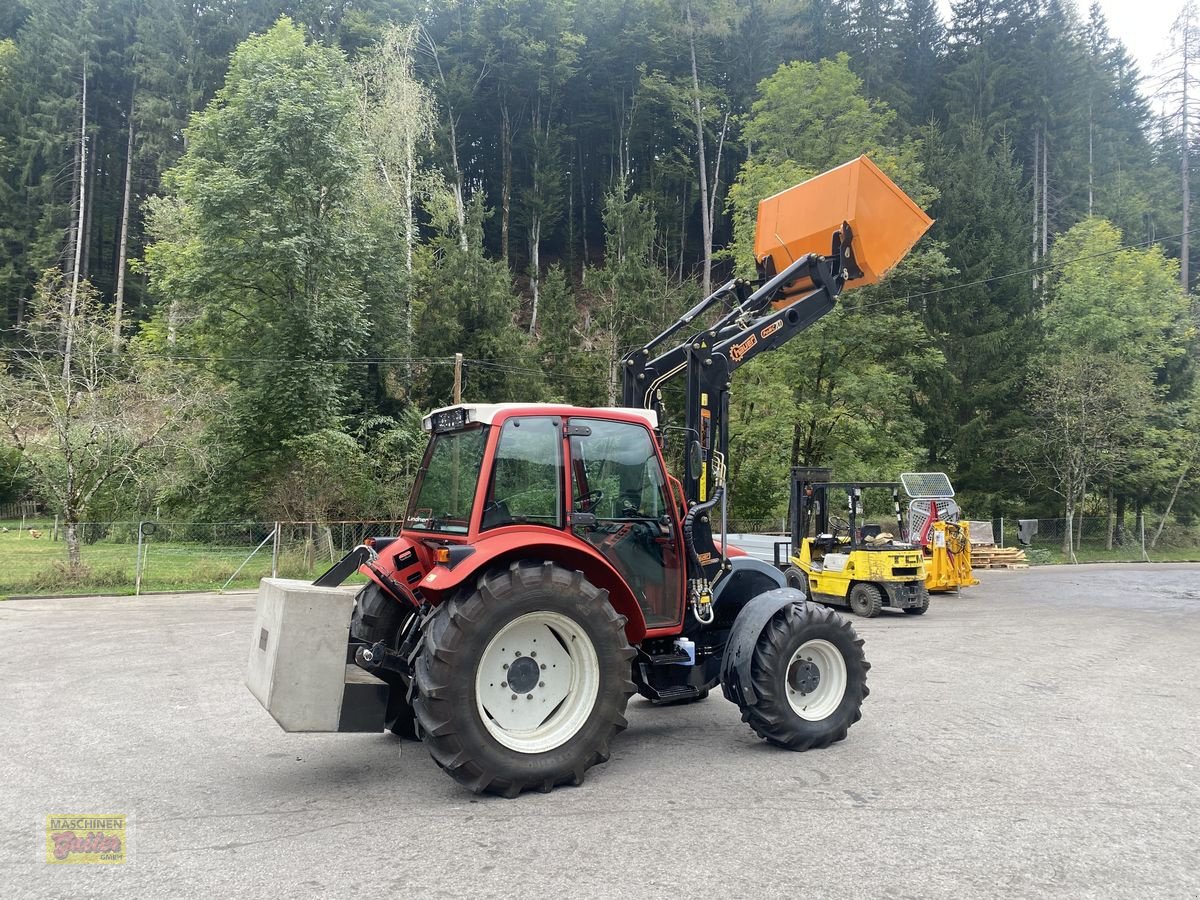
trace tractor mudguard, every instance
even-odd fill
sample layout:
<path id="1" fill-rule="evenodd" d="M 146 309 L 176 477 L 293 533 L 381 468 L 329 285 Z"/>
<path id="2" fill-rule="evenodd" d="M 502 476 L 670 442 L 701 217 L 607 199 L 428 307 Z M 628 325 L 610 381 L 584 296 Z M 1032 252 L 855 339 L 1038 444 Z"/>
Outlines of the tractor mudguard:
<path id="1" fill-rule="evenodd" d="M 420 589 L 439 603 L 464 584 L 473 584 L 478 576 L 497 566 L 504 566 L 519 560 L 540 559 L 554 562 L 571 570 L 580 570 L 592 585 L 608 592 L 608 599 L 613 608 L 626 619 L 625 631 L 629 642 L 636 645 L 645 637 L 646 627 L 644 615 L 636 598 L 617 570 L 595 549 L 581 541 L 550 531 L 535 531 L 531 529 L 498 534 L 480 539 L 471 545 L 475 551 L 451 566 L 436 565 L 419 584 Z"/>
<path id="2" fill-rule="evenodd" d="M 738 610 L 754 596 L 773 589 L 786 587 L 786 580 L 781 572 L 773 566 L 757 558 L 746 556 L 729 557 L 731 571 L 715 585 L 713 592 L 713 603 L 718 615 L 731 617 L 737 613 L 727 613 L 726 610 Z"/>
<path id="3" fill-rule="evenodd" d="M 790 603 L 805 601 L 804 593 L 794 589 L 783 587 L 761 593 L 747 602 L 735 620 L 722 658 L 721 673 L 722 692 L 727 699 L 740 705 L 756 705 L 758 701 L 751 677 L 751 663 L 760 634 L 774 615 Z"/>

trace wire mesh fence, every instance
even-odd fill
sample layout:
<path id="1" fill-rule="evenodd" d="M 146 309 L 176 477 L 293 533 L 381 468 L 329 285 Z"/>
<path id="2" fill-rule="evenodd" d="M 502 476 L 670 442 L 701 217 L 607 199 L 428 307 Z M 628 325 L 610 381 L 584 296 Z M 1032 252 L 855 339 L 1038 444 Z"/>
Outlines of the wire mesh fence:
<path id="1" fill-rule="evenodd" d="M 1007 520 L 1005 531 L 1008 545 L 1023 547 L 1030 561 L 1035 563 L 1121 561 L 1200 561 L 1200 525 L 1191 522 L 1167 520 L 1151 515 L 1129 516 L 1119 519 L 1114 516 L 1077 517 L 1069 521 L 1065 518 Z"/>
<path id="2" fill-rule="evenodd" d="M 128 521 L 79 523 L 75 528 L 82 565 L 74 568 L 68 565 L 66 526 L 58 520 L 22 520 L 0 524 L 0 595 L 58 593 L 138 593 L 160 591 L 234 589 L 254 587 L 262 577 L 273 576 L 313 579 L 369 536 L 397 534 L 399 521 L 217 522 Z"/>
<path id="3" fill-rule="evenodd" d="M 358 521 L 224 522 L 121 521 L 79 523 L 76 528 L 82 565 L 74 569 L 67 564 L 66 529 L 60 520 L 28 517 L 0 522 L 0 595 L 81 593 L 130 594 L 160 591 L 241 589 L 252 588 L 266 575 L 312 580 L 369 536 L 398 534 L 399 520 Z M 1033 564 L 1108 561 L 1200 561 L 1200 523 L 1172 520 L 1160 523 L 1159 517 L 1099 517 L 1034 519 L 994 519 L 990 524 L 996 545 L 1023 548 Z M 737 535 L 787 536 L 789 526 L 785 517 L 766 519 L 728 519 L 728 533 Z"/>

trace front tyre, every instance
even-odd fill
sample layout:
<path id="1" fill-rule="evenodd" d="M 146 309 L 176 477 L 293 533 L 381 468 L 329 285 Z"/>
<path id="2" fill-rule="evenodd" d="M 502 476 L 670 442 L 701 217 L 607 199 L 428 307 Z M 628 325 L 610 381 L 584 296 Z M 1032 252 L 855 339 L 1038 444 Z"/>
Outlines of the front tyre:
<path id="1" fill-rule="evenodd" d="M 757 640 L 751 664 L 751 676 L 758 701 L 750 706 L 739 702 L 743 718 L 759 736 L 779 746 L 798 751 L 821 748 L 844 739 L 850 726 L 861 718 L 861 703 L 869 693 L 865 675 L 870 668 L 859 638 L 848 621 L 831 609 L 809 603 L 795 602 L 783 607 L 765 626 Z"/>
<path id="2" fill-rule="evenodd" d="M 430 621 L 416 665 L 416 715 L 432 757 L 453 778 L 477 793 L 490 792 L 513 798 L 526 789 L 549 790 L 561 783 L 581 783 L 588 768 L 608 759 L 611 739 L 628 725 L 623 713 L 635 687 L 630 678 L 633 649 L 626 640 L 623 619 L 614 612 L 605 592 L 591 585 L 581 574 L 547 562 L 539 566 L 514 566 L 483 578 L 474 592 L 445 601 Z"/>

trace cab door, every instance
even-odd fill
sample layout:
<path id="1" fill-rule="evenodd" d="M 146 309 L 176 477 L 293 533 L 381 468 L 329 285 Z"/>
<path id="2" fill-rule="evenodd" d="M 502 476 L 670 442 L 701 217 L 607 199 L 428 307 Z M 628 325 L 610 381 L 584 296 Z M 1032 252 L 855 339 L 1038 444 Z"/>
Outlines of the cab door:
<path id="1" fill-rule="evenodd" d="M 648 629 L 672 627 L 682 623 L 684 576 L 678 520 L 672 509 L 666 478 L 651 434 L 644 424 L 572 417 L 569 421 L 568 433 L 571 473 L 571 520 L 574 533 L 597 549 L 618 571 L 634 593 L 642 609 Z"/>

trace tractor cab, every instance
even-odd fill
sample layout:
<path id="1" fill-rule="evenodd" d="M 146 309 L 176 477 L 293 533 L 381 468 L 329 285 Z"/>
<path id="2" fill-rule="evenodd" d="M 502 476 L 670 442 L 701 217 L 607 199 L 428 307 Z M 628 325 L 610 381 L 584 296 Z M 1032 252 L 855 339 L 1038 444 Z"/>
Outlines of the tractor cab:
<path id="1" fill-rule="evenodd" d="M 549 558 L 568 562 L 610 593 L 636 638 L 680 630 L 684 611 L 684 570 L 680 545 L 682 502 L 666 471 L 655 433 L 657 416 L 650 410 L 581 408 L 551 404 L 462 404 L 434 411 L 423 419 L 431 438 L 416 479 L 399 539 L 380 554 L 389 557 L 411 551 L 426 564 L 404 574 L 421 596 L 436 603 L 469 582 L 480 564 L 503 564 L 506 558 L 522 558 L 535 546 Z M 386 564 L 366 567 L 374 581 L 389 568 Z"/>

